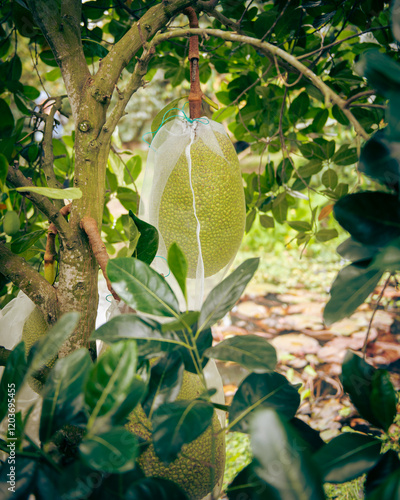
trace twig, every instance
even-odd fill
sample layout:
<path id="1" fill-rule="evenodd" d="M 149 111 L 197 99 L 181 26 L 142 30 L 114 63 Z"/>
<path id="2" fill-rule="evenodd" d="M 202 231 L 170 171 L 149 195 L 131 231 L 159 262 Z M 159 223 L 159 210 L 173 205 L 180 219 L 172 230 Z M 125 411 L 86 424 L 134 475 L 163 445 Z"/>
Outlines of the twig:
<path id="1" fill-rule="evenodd" d="M 376 94 L 376 91 L 374 90 L 365 90 L 367 91 L 362 91 L 350 97 L 346 100 L 346 107 L 347 107 L 353 102 L 363 97 L 368 97 Z"/>
<path id="2" fill-rule="evenodd" d="M 154 37 L 150 45 L 152 47 L 162 42 L 176 37 L 189 36 L 192 34 L 215 36 L 229 41 L 249 44 L 268 54 L 276 55 L 288 63 L 296 69 L 312 82 L 315 87 L 318 88 L 325 97 L 327 103 L 331 102 L 339 107 L 352 124 L 357 134 L 367 140 L 369 136 L 353 114 L 346 107 L 346 102 L 327 85 L 313 72 L 307 67 L 300 62 L 297 58 L 276 46 L 267 42 L 260 42 L 260 40 L 250 37 L 216 29 L 179 29 L 172 32 L 163 33 Z"/>
<path id="3" fill-rule="evenodd" d="M 389 274 L 389 275 L 383 286 L 381 291 L 379 295 L 374 309 L 370 319 L 367 331 L 366 336 L 362 350 L 364 361 L 366 358 L 366 353 L 368 342 L 369 337 L 373 321 L 381 300 L 383 296 L 384 292 L 387 287 L 392 276 L 392 274 Z"/>
<path id="4" fill-rule="evenodd" d="M 384 26 L 374 27 L 359 33 L 352 35 L 340 40 L 338 40 L 320 48 L 306 54 L 297 57 L 298 60 L 304 59 L 319 52 L 323 51 L 332 47 L 340 44 L 343 42 L 353 38 L 358 37 L 364 34 L 374 31 L 378 30 L 382 30 L 390 28 L 390 25 L 386 25 Z"/>
<path id="5" fill-rule="evenodd" d="M 69 239 L 72 234 L 68 223 L 57 208 L 47 197 L 32 192 L 22 193 L 27 198 L 33 202 L 37 207 L 40 210 L 47 216 L 50 221 L 54 223 L 59 233 L 64 240 Z M 33 183 L 27 178 L 23 174 L 19 169 L 17 163 L 8 168 L 7 180 L 15 187 L 32 187 Z"/>
<path id="6" fill-rule="evenodd" d="M 96 221 L 92 217 L 84 216 L 80 222 L 80 226 L 86 234 L 88 238 L 91 249 L 102 271 L 107 284 L 108 289 L 113 296 L 115 300 L 119 301 L 121 299 L 119 297 L 113 289 L 110 281 L 108 277 L 106 272 L 106 268 L 109 257 L 107 252 L 106 247 L 101 238 L 97 225 Z"/>
<path id="7" fill-rule="evenodd" d="M 46 178 L 47 184 L 49 187 L 61 189 L 62 187 L 61 183 L 57 180 L 54 172 L 53 163 L 54 159 L 53 152 L 53 142 L 52 142 L 54 118 L 56 113 L 61 107 L 63 96 L 52 98 L 47 100 L 42 104 L 41 109 L 44 110 L 49 101 L 53 101 L 50 110 L 48 114 L 43 113 L 42 117 L 45 123 L 42 142 L 42 149 L 43 155 L 41 159 L 41 165 Z"/>

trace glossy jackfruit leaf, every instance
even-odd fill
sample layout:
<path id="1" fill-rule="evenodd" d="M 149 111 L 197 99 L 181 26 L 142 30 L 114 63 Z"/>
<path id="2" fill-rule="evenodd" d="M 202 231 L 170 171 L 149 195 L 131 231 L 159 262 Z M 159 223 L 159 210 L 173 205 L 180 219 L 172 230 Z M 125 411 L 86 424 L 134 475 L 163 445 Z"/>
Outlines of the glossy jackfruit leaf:
<path id="1" fill-rule="evenodd" d="M 134 257 L 148 264 L 151 264 L 155 257 L 157 253 L 159 242 L 159 236 L 158 232 L 156 228 L 150 224 L 140 219 L 129 209 L 129 216 L 133 221 L 137 228 L 140 234 L 133 256 Z"/>
<path id="2" fill-rule="evenodd" d="M 338 274 L 330 290 L 331 297 L 326 306 L 324 312 L 324 322 L 328 326 L 342 319 L 351 315 L 365 300 L 374 290 L 378 283 L 384 271 L 360 267 L 354 265 L 350 265 L 341 270 Z"/>
<path id="3" fill-rule="evenodd" d="M 139 452 L 138 440 L 136 436 L 130 432 L 124 427 L 115 427 L 105 430 L 87 434 L 83 439 L 79 446 L 80 455 L 87 464 L 93 469 L 101 471 L 105 473 L 122 473 L 131 470 L 135 467 L 136 458 Z"/>
<path id="4" fill-rule="evenodd" d="M 88 425 L 88 429 L 92 428 L 97 418 L 116 410 L 123 402 L 129 393 L 132 385 L 136 378 L 137 352 L 136 343 L 130 339 L 113 344 L 99 357 L 97 361 L 92 367 L 86 381 L 84 389 L 84 397 L 90 416 Z"/>
<path id="5" fill-rule="evenodd" d="M 271 409 L 262 409 L 256 412 L 251 422 L 250 432 L 251 436 L 251 445 L 255 460 L 252 468 L 259 478 L 270 486 L 274 493 L 272 498 L 282 500 L 297 500 L 301 498 L 306 498 L 310 500 L 325 500 L 321 477 L 317 467 L 306 447 L 299 445 L 300 440 L 296 432 L 289 423 L 282 419 L 281 415 Z"/>
<path id="6" fill-rule="evenodd" d="M 219 320 L 223 318 L 227 312 L 231 310 L 242 294 L 245 288 L 253 276 L 259 265 L 259 258 L 253 258 L 245 261 L 234 271 L 211 291 L 207 297 L 201 309 L 200 316 L 198 322 L 198 331 L 203 330 L 213 325 Z"/>
<path id="7" fill-rule="evenodd" d="M 218 359 L 224 361 L 230 361 L 238 363 L 254 373 L 262 373 L 274 370 L 277 362 L 276 352 L 273 346 L 263 338 L 258 336 L 249 334 L 245 336 L 237 336 L 229 338 L 206 350 L 203 354 L 209 358 Z"/>
<path id="8" fill-rule="evenodd" d="M 8 357 L 0 383 L 0 423 L 8 412 L 8 397 L 14 389 L 15 391 L 15 396 L 22 385 L 25 378 L 28 368 L 25 351 L 25 347 L 23 342 L 18 343 Z"/>
<path id="9" fill-rule="evenodd" d="M 153 432 L 153 443 L 157 455 L 163 462 L 168 463 L 174 460 L 181 450 L 183 445 L 192 442 L 202 434 L 210 425 L 213 415 L 213 408 L 212 404 L 201 400 L 183 400 L 164 404 L 157 409 L 153 414 L 152 418 Z"/>
<path id="10" fill-rule="evenodd" d="M 78 312 L 69 312 L 62 315 L 58 321 L 49 329 L 47 334 L 42 336 L 42 338 L 38 341 L 36 350 L 32 360 L 31 360 L 29 368 L 29 374 L 31 374 L 39 369 L 51 360 L 57 355 L 59 350 L 67 339 L 72 335 L 77 325 L 80 315 Z"/>
<path id="11" fill-rule="evenodd" d="M 160 316 L 177 317 L 179 310 L 179 305 L 176 297 L 171 288 L 161 275 L 149 267 L 146 263 L 134 258 L 117 258 L 109 261 L 107 265 L 107 274 L 116 292 L 130 307 L 141 312 Z"/>
<path id="12" fill-rule="evenodd" d="M 84 397 L 83 392 L 83 384 L 92 364 L 88 349 L 82 348 L 61 359 L 56 362 L 49 375 L 43 388 L 41 395 L 43 399 L 39 434 L 40 438 L 43 443 L 47 442 L 57 430 L 61 429 L 65 424 L 76 425 L 86 423 L 87 418 L 83 410 Z"/>
<path id="13" fill-rule="evenodd" d="M 342 483 L 353 479 L 363 474 L 372 468 L 378 461 L 380 457 L 381 441 L 371 436 L 352 432 L 346 432 L 334 438 L 328 443 L 317 451 L 314 457 L 323 475 L 325 482 Z"/>
<path id="14" fill-rule="evenodd" d="M 288 420 L 294 417 L 300 403 L 300 396 L 296 388 L 288 382 L 284 376 L 275 372 L 259 374 L 253 373 L 246 377 L 239 386 L 237 391 L 234 396 L 229 412 L 229 421 L 233 431 L 248 432 L 250 421 L 254 411 L 263 408 L 270 408 L 280 412 L 281 415 Z"/>
<path id="15" fill-rule="evenodd" d="M 78 188 L 71 188 L 61 189 L 42 187 L 28 186 L 30 187 L 20 187 L 15 189 L 19 192 L 30 192 L 38 194 L 53 199 L 80 199 L 82 196 L 82 191 Z"/>

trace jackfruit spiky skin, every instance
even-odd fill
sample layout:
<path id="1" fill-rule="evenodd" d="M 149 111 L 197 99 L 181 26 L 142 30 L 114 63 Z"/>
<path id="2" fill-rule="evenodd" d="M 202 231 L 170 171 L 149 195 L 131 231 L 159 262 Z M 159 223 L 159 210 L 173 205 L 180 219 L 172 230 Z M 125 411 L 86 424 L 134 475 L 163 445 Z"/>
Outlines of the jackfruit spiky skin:
<path id="1" fill-rule="evenodd" d="M 40 339 L 42 335 L 46 334 L 48 329 L 48 325 L 44 319 L 43 315 L 37 306 L 35 307 L 24 323 L 22 334 L 22 339 L 25 345 L 25 352 L 27 357 L 34 343 Z M 28 382 L 31 388 L 40 395 L 43 386 L 42 382 L 33 377 L 31 377 Z M 55 358 L 45 365 L 51 368 L 57 359 Z"/>
<path id="2" fill-rule="evenodd" d="M 245 224 L 245 201 L 241 174 L 237 155 L 229 138 L 217 132 L 216 136 L 224 157 L 210 150 L 200 138 L 191 147 L 191 157 L 192 163 L 191 176 L 196 206 L 196 212 L 200 225 L 200 238 L 205 277 L 212 276 L 228 264 L 235 255 L 240 245 L 243 236 Z M 193 195 L 190 187 L 188 165 L 185 153 L 183 153 L 178 160 L 167 182 L 162 195 L 159 212 L 159 230 L 168 249 L 172 243 L 176 242 L 184 253 L 188 263 L 188 278 L 195 278 L 199 253 L 196 234 L 197 224 L 193 209 Z"/>
<path id="3" fill-rule="evenodd" d="M 144 473 L 148 477 L 157 477 L 171 480 L 180 486 L 191 500 L 200 500 L 213 490 L 223 474 L 225 462 L 225 442 L 223 432 L 217 433 L 222 427 L 215 411 L 211 424 L 196 440 L 183 446 L 182 451 L 174 461 L 167 465 L 160 461 L 156 454 L 152 443 L 140 456 L 138 462 Z M 130 415 L 127 429 L 146 440 L 151 440 L 151 422 L 144 412 L 143 408 L 139 405 Z M 184 371 L 181 390 L 176 400 L 190 400 L 199 396 L 204 390 L 198 375 Z"/>

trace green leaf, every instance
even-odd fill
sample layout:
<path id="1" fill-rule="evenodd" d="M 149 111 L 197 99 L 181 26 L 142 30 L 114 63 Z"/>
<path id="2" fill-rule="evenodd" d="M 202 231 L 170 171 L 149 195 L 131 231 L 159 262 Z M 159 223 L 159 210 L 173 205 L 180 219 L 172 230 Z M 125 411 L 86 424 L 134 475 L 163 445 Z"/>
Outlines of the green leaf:
<path id="1" fill-rule="evenodd" d="M 118 186 L 116 190 L 116 194 L 117 198 L 126 210 L 135 212 L 137 210 L 138 196 L 137 192 L 128 187 L 124 186 Z"/>
<path id="2" fill-rule="evenodd" d="M 35 231 L 23 234 L 17 238 L 12 240 L 11 247 L 12 253 L 19 254 L 25 251 L 37 242 L 46 232 L 46 230 L 38 230 L 40 231 Z"/>
<path id="3" fill-rule="evenodd" d="M 136 436 L 123 427 L 114 427 L 101 432 L 91 433 L 84 437 L 79 447 L 80 454 L 84 461 L 93 469 L 108 473 L 122 473 L 131 470 L 135 467 L 135 461 L 139 451 L 138 441 Z"/>
<path id="4" fill-rule="evenodd" d="M 254 472 L 273 489 L 274 494 L 273 498 L 289 500 L 305 499 L 310 500 L 324 500 L 325 497 L 319 472 L 306 449 L 299 445 L 299 438 L 296 432 L 274 411 L 270 409 L 264 409 L 257 411 L 252 420 L 250 432 L 252 449 L 255 460 L 253 467 Z M 265 498 L 271 498 L 268 494 Z"/>
<path id="5" fill-rule="evenodd" d="M 183 400 L 163 404 L 154 412 L 152 417 L 153 435 L 152 434 L 155 451 L 160 460 L 166 463 L 173 461 L 181 450 L 183 445 L 191 442 L 198 438 L 208 427 L 211 423 L 214 410 L 212 404 L 202 400 L 193 400 L 189 401 Z"/>
<path id="6" fill-rule="evenodd" d="M 0 423 L 8 413 L 8 403 L 12 404 L 18 391 L 21 387 L 26 375 L 28 368 L 25 352 L 25 346 L 23 342 L 20 342 L 12 351 L 8 357 L 0 383 Z"/>
<path id="7" fill-rule="evenodd" d="M 349 148 L 349 144 L 343 144 L 339 149 L 332 158 L 332 160 L 336 165 L 343 166 L 352 165 L 358 161 L 357 148 Z"/>
<path id="8" fill-rule="evenodd" d="M 281 500 L 274 489 L 257 475 L 254 469 L 254 463 L 251 463 L 240 471 L 239 473 L 229 485 L 227 489 L 227 495 L 229 500 L 265 500 L 266 498 L 269 500 Z"/>
<path id="9" fill-rule="evenodd" d="M 42 51 L 39 55 L 40 59 L 46 64 L 49 66 L 56 67 L 58 67 L 57 61 L 55 60 L 53 52 L 49 49 Z"/>
<path id="10" fill-rule="evenodd" d="M 327 121 L 329 117 L 329 112 L 327 109 L 323 109 L 319 111 L 318 112 L 313 120 L 311 127 L 314 132 L 321 132 Z"/>
<path id="11" fill-rule="evenodd" d="M 277 361 L 276 351 L 272 345 L 263 338 L 256 335 L 250 335 L 243 336 L 238 336 L 229 338 L 206 350 L 203 354 L 207 357 L 224 361 L 233 361 L 243 366 L 252 372 L 259 373 L 269 372 L 275 369 Z"/>
<path id="12" fill-rule="evenodd" d="M 367 498 L 379 487 L 386 481 L 392 473 L 396 471 L 400 471 L 400 462 L 398 454 L 395 450 L 390 449 L 381 456 L 377 464 L 368 472 L 365 483 L 365 493 Z M 379 498 L 394 498 L 391 496 L 383 496 Z"/>
<path id="13" fill-rule="evenodd" d="M 332 108 L 332 112 L 333 116 L 337 121 L 339 123 L 342 125 L 348 126 L 349 125 L 349 121 L 347 117 L 339 107 L 335 104 Z"/>
<path id="14" fill-rule="evenodd" d="M 339 272 L 330 290 L 331 297 L 324 310 L 324 323 L 328 326 L 342 319 L 351 315 L 365 300 L 374 290 L 378 283 L 382 275 L 382 271 L 378 270 L 372 270 L 359 267 L 350 264 Z"/>
<path id="15" fill-rule="evenodd" d="M 338 254 L 344 258 L 353 262 L 359 262 L 367 260 L 371 260 L 378 252 L 378 247 L 372 246 L 363 245 L 350 237 L 338 246 L 337 249 Z"/>
<path id="16" fill-rule="evenodd" d="M 39 369 L 58 354 L 58 352 L 64 343 L 74 331 L 78 323 L 80 313 L 76 312 L 69 312 L 62 315 L 55 325 L 50 328 L 47 333 L 38 340 L 36 350 L 30 365 L 28 373 L 31 374 Z"/>
<path id="17" fill-rule="evenodd" d="M 265 228 L 273 228 L 275 224 L 274 223 L 274 218 L 266 215 L 260 215 L 260 224 Z"/>
<path id="18" fill-rule="evenodd" d="M 305 165 L 300 166 L 298 169 L 298 174 L 304 179 L 308 178 L 318 173 L 322 170 L 323 166 L 322 162 L 319 159 L 311 160 L 311 161 Z"/>
<path id="19" fill-rule="evenodd" d="M 375 490 L 367 498 L 367 500 L 372 500 L 395 499 L 399 498 L 400 490 L 400 469 L 398 469 L 391 474 L 390 474 L 388 478 Z"/>
<path id="20" fill-rule="evenodd" d="M 300 396 L 296 388 L 290 384 L 284 376 L 273 371 L 272 373 L 257 374 L 255 373 L 251 374 L 244 379 L 239 386 L 234 396 L 229 412 L 229 420 L 232 431 L 248 432 L 249 428 L 249 422 L 253 411 L 262 408 L 271 408 L 277 410 L 284 418 L 289 419 L 293 418 L 300 404 Z"/>
<path id="21" fill-rule="evenodd" d="M 378 269 L 382 271 L 389 271 L 394 272 L 400 269 L 400 239 L 396 239 L 393 243 L 386 246 L 380 252 L 375 246 L 374 248 L 375 252 L 372 256 L 376 255 L 374 259 L 369 268 Z"/>
<path id="22" fill-rule="evenodd" d="M 257 269 L 259 264 L 259 258 L 253 258 L 245 261 L 233 272 L 212 290 L 207 297 L 201 309 L 199 320 L 198 322 L 199 326 L 198 331 L 203 330 L 211 326 L 224 317 L 226 313 L 230 311 L 242 294 L 245 288 Z"/>
<path id="23" fill-rule="evenodd" d="M 372 380 L 372 389 L 370 399 L 372 410 L 376 420 L 380 423 L 380 426 L 387 432 L 389 428 L 392 424 L 397 413 L 396 409 L 397 405 L 397 396 L 390 379 L 389 373 L 385 370 L 377 370 L 374 374 Z"/>
<path id="24" fill-rule="evenodd" d="M 293 123 L 297 122 L 300 118 L 301 121 L 308 110 L 310 105 L 310 101 L 307 92 L 302 92 L 295 98 L 290 106 L 289 110 L 289 114 Z"/>
<path id="25" fill-rule="evenodd" d="M 175 114 L 179 113 L 176 109 L 175 113 L 169 113 L 169 111 L 173 109 L 171 108 L 176 108 L 179 101 L 183 100 L 183 99 L 187 100 L 189 95 L 185 95 L 187 96 L 180 97 L 172 101 L 160 111 L 158 112 L 151 125 L 151 132 L 157 132 L 162 123 L 164 119 L 164 122 L 166 118 L 170 117 L 174 114 Z"/>
<path id="26" fill-rule="evenodd" d="M 328 241 L 339 236 L 338 231 L 335 229 L 320 229 L 315 235 L 317 240 L 323 242 Z"/>
<path id="27" fill-rule="evenodd" d="M 386 432 L 393 422 L 396 413 L 396 394 L 389 378 L 388 373 L 384 370 L 377 370 L 355 353 L 348 351 L 345 357 L 342 368 L 342 380 L 344 389 L 349 393 L 351 400 L 356 407 L 362 417 L 378 427 L 382 427 Z"/>
<path id="28" fill-rule="evenodd" d="M 312 228 L 311 224 L 309 222 L 305 221 L 286 221 L 287 224 L 293 229 L 297 231 L 310 231 Z"/>
<path id="29" fill-rule="evenodd" d="M 308 449 L 312 452 L 316 452 L 326 444 L 320 436 L 320 433 L 302 420 L 299 418 L 295 417 L 288 421 L 293 429 L 294 428 L 299 436 L 303 441 Z"/>
<path id="30" fill-rule="evenodd" d="M 79 199 L 82 197 L 82 191 L 78 188 L 71 188 L 61 189 L 42 187 L 28 186 L 30 187 L 20 187 L 15 189 L 19 192 L 30 192 L 38 194 L 53 199 L 72 199 L 70 200 Z"/>
<path id="31" fill-rule="evenodd" d="M 43 400 L 40 424 L 40 438 L 43 443 L 47 442 L 57 430 L 61 429 L 65 424 L 76 425 L 82 424 L 86 422 L 86 417 L 83 411 L 83 384 L 92 364 L 88 349 L 82 348 L 61 359 L 56 362 L 47 379 L 41 394 Z"/>
<path id="32" fill-rule="evenodd" d="M 397 150 L 398 143 L 389 139 L 384 131 L 378 131 L 362 148 L 358 170 L 363 173 L 387 186 L 397 188 L 399 181 L 400 168 Z"/>
<path id="33" fill-rule="evenodd" d="M 168 251 L 168 265 L 170 270 L 176 279 L 181 290 L 186 300 L 187 300 L 186 284 L 186 280 L 188 268 L 188 264 L 184 254 L 180 248 L 177 243 L 173 242 Z"/>
<path id="34" fill-rule="evenodd" d="M 355 68 L 357 72 L 367 78 L 369 85 L 370 85 L 388 98 L 390 97 L 392 92 L 398 92 L 400 89 L 400 67 L 398 63 L 386 54 L 380 53 L 378 49 L 373 49 L 365 52 L 361 55 L 359 61 L 356 63 Z"/>
<path id="35" fill-rule="evenodd" d="M 33 100 L 37 99 L 40 95 L 40 92 L 36 87 L 25 85 L 23 87 L 23 93 L 28 99 Z"/>
<path id="36" fill-rule="evenodd" d="M 324 476 L 324 481 L 335 483 L 340 483 L 352 480 L 366 472 L 374 466 L 378 461 L 380 457 L 380 451 L 382 443 L 376 438 L 366 435 L 350 432 L 346 432 L 333 439 L 314 454 L 314 458 Z"/>
<path id="37" fill-rule="evenodd" d="M 335 196 L 340 199 L 346 195 L 347 195 L 349 189 L 349 185 L 344 183 L 339 183 L 334 192 Z"/>
<path id="38" fill-rule="evenodd" d="M 61 71 L 59 67 L 56 68 L 44 74 L 45 79 L 48 81 L 53 82 L 61 78 Z"/>
<path id="39" fill-rule="evenodd" d="M 8 171 L 8 167 L 9 165 L 6 157 L 2 154 L 0 154 L 0 186 L 5 183 Z"/>
<path id="40" fill-rule="evenodd" d="M 184 367 L 182 359 L 178 351 L 173 351 L 160 359 L 157 363 L 152 366 L 148 389 L 145 400 L 142 402 L 142 406 L 147 416 L 151 417 L 152 413 L 164 403 L 174 401 L 179 394 L 182 384 Z"/>
<path id="41" fill-rule="evenodd" d="M 136 343 L 131 340 L 125 340 L 112 344 L 106 352 L 99 357 L 96 363 L 91 369 L 85 384 L 84 392 L 85 402 L 89 409 L 90 417 L 88 426 L 89 430 L 93 425 L 97 417 L 101 417 L 112 411 L 115 411 L 128 395 L 135 380 L 138 376 L 136 375 L 137 355 Z"/>
<path id="42" fill-rule="evenodd" d="M 176 317 L 179 313 L 179 304 L 172 290 L 164 278 L 152 269 L 145 263 L 139 260 L 132 258 L 117 258 L 109 261 L 107 265 L 107 274 L 116 292 L 130 307 L 141 312 L 156 315 L 172 317 Z"/>
<path id="43" fill-rule="evenodd" d="M 126 497 L 130 500 L 155 500 L 153 499 L 162 500 L 188 500 L 188 498 L 184 492 L 180 489 L 178 485 L 169 480 L 153 477 L 142 479 L 130 485 L 126 492 Z"/>
<path id="44" fill-rule="evenodd" d="M 282 192 L 284 193 L 281 193 L 273 200 L 272 205 L 272 211 L 274 218 L 279 224 L 283 224 L 287 217 L 288 205 L 286 197 L 286 192 Z"/>
<path id="45" fill-rule="evenodd" d="M 127 168 L 129 172 L 126 176 L 124 172 L 124 179 L 127 184 L 129 184 L 135 181 L 138 177 L 142 169 L 142 160 L 140 156 L 136 155 L 132 157 L 126 162 L 126 168 Z"/>
<path id="46" fill-rule="evenodd" d="M 323 173 L 322 178 L 322 182 L 324 186 L 331 189 L 335 189 L 338 183 L 338 177 L 334 169 L 329 168 Z"/>
<path id="47" fill-rule="evenodd" d="M 142 261 L 150 265 L 157 253 L 159 241 L 159 236 L 158 232 L 156 228 L 150 224 L 140 219 L 131 211 L 129 211 L 129 215 L 134 222 L 140 233 L 140 237 L 138 241 L 134 255 L 137 259 Z"/>
<path id="48" fill-rule="evenodd" d="M 4 99 L 0 99 L 0 114 L 1 118 L 0 127 L 0 139 L 10 137 L 11 134 L 14 128 L 14 118 L 9 106 Z"/>
<path id="49" fill-rule="evenodd" d="M 128 252 L 127 257 L 131 257 L 134 253 L 137 247 L 138 242 L 141 235 L 136 225 L 132 219 L 128 215 L 128 218 L 127 225 L 124 225 L 125 233 L 126 236 L 129 242 L 128 247 Z"/>

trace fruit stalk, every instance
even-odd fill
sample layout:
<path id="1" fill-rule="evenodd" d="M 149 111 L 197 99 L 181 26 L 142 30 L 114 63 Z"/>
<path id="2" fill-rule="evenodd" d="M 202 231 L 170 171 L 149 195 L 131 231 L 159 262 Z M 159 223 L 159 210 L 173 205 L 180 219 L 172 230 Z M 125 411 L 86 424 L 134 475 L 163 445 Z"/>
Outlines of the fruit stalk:
<path id="1" fill-rule="evenodd" d="M 189 48 L 190 74 L 190 88 L 189 99 L 190 119 L 201 118 L 202 96 L 202 92 L 200 87 L 199 72 L 199 52 L 198 35 L 194 35 L 190 37 Z M 199 28 L 198 19 L 195 10 L 191 7 L 187 7 L 183 12 L 188 16 L 189 20 L 190 28 Z"/>

